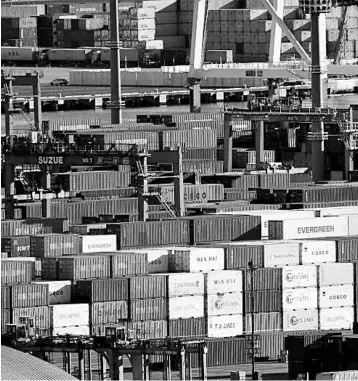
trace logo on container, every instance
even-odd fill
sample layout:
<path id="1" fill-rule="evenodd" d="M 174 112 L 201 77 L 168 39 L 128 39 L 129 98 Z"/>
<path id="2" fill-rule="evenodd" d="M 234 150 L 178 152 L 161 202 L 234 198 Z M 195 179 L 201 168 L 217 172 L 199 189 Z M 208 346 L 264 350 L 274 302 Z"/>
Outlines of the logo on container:
<path id="1" fill-rule="evenodd" d="M 302 317 L 292 316 L 290 319 L 290 324 L 294 326 L 300 323 L 302 324 L 309 323 L 313 323 L 314 321 L 315 320 L 311 317 Z"/>
<path id="2" fill-rule="evenodd" d="M 290 272 L 286 274 L 286 280 L 289 282 L 291 282 L 295 280 L 307 280 L 308 278 L 308 274 L 306 273 L 301 272 L 297 273 L 292 273 Z"/>
<path id="3" fill-rule="evenodd" d="M 336 295 L 331 295 L 328 297 L 330 301 L 331 300 L 344 300 L 348 297 L 347 296 L 346 294 L 334 294 Z M 322 294 L 324 298 L 325 296 L 326 298 L 326 294 L 327 295 L 325 291 L 324 290 Z"/>
<path id="4" fill-rule="evenodd" d="M 297 296 L 290 294 L 288 294 L 286 298 L 287 303 L 290 304 L 297 302 L 309 301 L 309 297 L 303 294 L 297 295 Z"/>

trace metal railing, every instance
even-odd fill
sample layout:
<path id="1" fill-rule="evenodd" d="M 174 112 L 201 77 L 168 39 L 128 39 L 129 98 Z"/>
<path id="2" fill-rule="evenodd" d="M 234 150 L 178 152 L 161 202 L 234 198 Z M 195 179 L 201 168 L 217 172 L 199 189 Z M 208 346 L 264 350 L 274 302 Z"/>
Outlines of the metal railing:
<path id="1" fill-rule="evenodd" d="M 1 69 L 1 74 L 6 77 L 21 76 L 39 76 L 39 78 L 43 78 L 44 77 L 44 73 L 43 70 L 39 69 Z"/>

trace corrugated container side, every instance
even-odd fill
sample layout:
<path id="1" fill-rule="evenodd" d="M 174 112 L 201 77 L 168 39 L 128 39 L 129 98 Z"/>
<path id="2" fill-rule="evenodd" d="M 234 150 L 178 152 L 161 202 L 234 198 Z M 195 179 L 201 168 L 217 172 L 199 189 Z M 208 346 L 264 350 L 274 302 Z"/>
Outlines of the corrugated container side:
<path id="1" fill-rule="evenodd" d="M 33 283 L 36 284 L 44 284 L 48 285 L 49 297 L 49 303 L 50 305 L 59 304 L 68 304 L 72 302 L 71 298 L 71 294 L 72 282 L 70 281 L 65 280 L 63 281 L 37 281 Z"/>
<path id="2" fill-rule="evenodd" d="M 10 319 L 11 315 L 10 314 L 10 310 L 8 309 L 1 308 L 1 332 L 4 333 L 6 332 L 6 325 L 11 323 Z"/>
<path id="3" fill-rule="evenodd" d="M 340 262 L 345 262 L 358 261 L 358 237 L 352 237 L 348 238 L 341 238 L 337 240 L 336 239 L 337 247 L 337 261 Z"/>
<path id="4" fill-rule="evenodd" d="M 9 309 L 11 306 L 10 301 L 10 287 L 4 286 L 6 287 L 1 287 L 1 308 L 4 309 Z"/>
<path id="5" fill-rule="evenodd" d="M 165 298 L 160 298 L 156 299 L 134 299 L 129 301 L 129 318 L 134 321 L 157 320 L 162 320 L 167 319 L 167 304 Z"/>
<path id="6" fill-rule="evenodd" d="M 41 278 L 45 280 L 58 280 L 58 262 L 56 258 L 42 258 L 41 261 Z"/>
<path id="7" fill-rule="evenodd" d="M 34 318 L 35 327 L 41 329 L 47 330 L 51 328 L 50 309 L 48 306 L 43 306 L 39 307 L 17 308 L 12 308 L 12 323 L 15 324 L 19 323 L 19 317 L 30 317 Z"/>
<path id="8" fill-rule="evenodd" d="M 93 303 L 90 308 L 90 324 L 94 325 L 107 323 L 111 324 L 115 324 L 119 320 L 128 319 L 128 303 L 124 299 L 120 301 L 116 301 L 102 302 Z"/>
<path id="9" fill-rule="evenodd" d="M 166 320 L 153 320 L 149 321 L 133 322 L 128 322 L 128 329 L 132 331 L 132 336 L 139 339 L 151 339 L 164 338 L 168 336 L 168 325 Z"/>
<path id="10" fill-rule="evenodd" d="M 176 273 L 174 274 L 167 274 L 168 284 L 167 288 L 168 292 L 168 298 L 172 297 L 188 295 L 204 295 L 204 273 Z"/>
<path id="11" fill-rule="evenodd" d="M 129 283 L 129 290 L 130 299 L 135 299 L 158 298 L 165 298 L 167 295 L 167 281 L 165 275 L 150 275 L 152 276 L 140 277 L 134 277 L 130 278 Z"/>
<path id="12" fill-rule="evenodd" d="M 261 221 L 259 216 L 245 216 L 223 217 L 216 217 L 211 217 L 199 218 L 193 221 L 193 225 L 192 226 L 193 230 L 194 244 L 215 241 L 225 241 L 248 240 L 261 239 L 261 227 L 260 225 Z"/>
<path id="13" fill-rule="evenodd" d="M 260 335 L 260 339 L 261 357 L 269 357 L 269 359 L 277 359 L 281 352 L 284 348 L 284 334 L 282 333 L 276 332 L 278 333 L 274 333 L 262 334 Z"/>
<path id="14" fill-rule="evenodd" d="M 264 313 L 254 313 L 254 329 L 255 333 L 261 333 L 281 331 L 282 329 L 282 312 L 268 312 Z M 251 321 L 251 314 L 246 314 L 245 316 L 244 333 L 251 334 L 252 330 Z"/>
<path id="15" fill-rule="evenodd" d="M 177 319 L 174 320 L 172 319 L 169 320 L 168 329 L 168 336 L 173 338 L 178 337 L 198 337 L 206 335 L 206 325 L 205 318 L 203 317 L 201 318 Z"/>
<path id="16" fill-rule="evenodd" d="M 234 246 L 222 246 L 225 247 L 225 269 L 229 270 L 236 269 L 246 269 L 248 265 L 249 261 L 251 261 L 258 267 L 264 267 L 263 246 L 259 245 L 250 245 L 246 246 L 242 245 Z"/>
<path id="17" fill-rule="evenodd" d="M 255 292 L 254 305 L 254 313 L 269 312 L 278 312 L 282 311 L 282 290 L 267 290 L 265 291 L 259 291 Z M 244 311 L 246 314 L 251 313 L 252 310 L 250 294 L 247 292 L 245 292 Z"/>
<path id="18" fill-rule="evenodd" d="M 127 300 L 129 295 L 128 288 L 128 279 L 98 279 L 94 280 L 78 280 L 72 289 L 72 297 L 74 302 L 83 303 L 91 303 L 122 300 Z"/>
<path id="19" fill-rule="evenodd" d="M 58 259 L 58 270 L 59 268 L 58 276 L 59 280 L 63 279 L 72 280 L 80 279 L 103 278 L 110 278 L 110 256 L 79 256 L 77 257 L 63 257 Z"/>
<path id="20" fill-rule="evenodd" d="M 278 268 L 267 268 L 263 269 L 258 269 L 254 271 L 253 276 L 254 283 L 253 288 L 255 291 L 274 290 L 278 290 L 282 289 L 282 269 Z M 243 270 L 244 278 L 244 289 L 247 293 L 251 291 L 251 274 L 249 270 Z M 251 248 L 248 245 L 247 248 Z"/>
<path id="21" fill-rule="evenodd" d="M 13 261 L 4 259 L 6 260 L 1 260 L 1 285 L 23 284 L 31 282 L 35 277 L 34 267 L 33 263 L 26 261 Z"/>
<path id="22" fill-rule="evenodd" d="M 112 273 L 111 275 L 113 278 L 132 275 L 144 275 L 148 273 L 148 257 L 147 253 L 119 253 L 111 256 L 111 269 Z"/>
<path id="23" fill-rule="evenodd" d="M 46 284 L 29 284 L 25 285 L 17 285 L 11 287 L 11 308 L 20 308 L 31 307 L 44 306 L 49 304 L 49 286 Z"/>

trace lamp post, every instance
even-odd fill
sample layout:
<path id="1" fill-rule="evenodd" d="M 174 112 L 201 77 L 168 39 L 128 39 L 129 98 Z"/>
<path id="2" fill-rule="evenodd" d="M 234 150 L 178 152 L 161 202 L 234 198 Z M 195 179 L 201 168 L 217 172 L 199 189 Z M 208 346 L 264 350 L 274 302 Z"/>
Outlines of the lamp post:
<path id="1" fill-rule="evenodd" d="M 255 330 L 254 323 L 254 271 L 258 268 L 254 266 L 252 261 L 251 260 L 248 264 L 248 268 L 250 272 L 251 292 L 250 298 L 251 302 L 251 345 L 252 355 L 251 359 L 252 369 L 252 379 L 254 380 L 255 371 L 254 350 L 255 343 L 254 330 Z"/>

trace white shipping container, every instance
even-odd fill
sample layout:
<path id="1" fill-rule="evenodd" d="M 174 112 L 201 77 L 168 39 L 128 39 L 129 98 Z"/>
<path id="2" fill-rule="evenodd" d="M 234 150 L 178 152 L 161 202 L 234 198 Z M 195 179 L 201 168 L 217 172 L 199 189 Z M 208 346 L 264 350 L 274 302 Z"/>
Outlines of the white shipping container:
<path id="1" fill-rule="evenodd" d="M 85 235 L 80 237 L 81 243 L 81 252 L 84 253 L 111 252 L 117 250 L 117 235 Z"/>
<path id="2" fill-rule="evenodd" d="M 358 380 L 358 370 L 350 370 L 346 371 L 326 372 L 316 374 L 315 380 L 319 380 L 338 381 L 354 381 Z"/>
<path id="3" fill-rule="evenodd" d="M 264 246 L 264 268 L 271 267 L 281 267 L 289 265 L 299 265 L 299 244 L 295 242 L 286 243 L 270 244 Z"/>
<path id="4" fill-rule="evenodd" d="M 352 284 L 350 285 L 328 286 L 320 287 L 318 295 L 318 304 L 319 308 L 326 308 L 345 307 L 349 307 L 354 305 L 354 285 Z"/>
<path id="5" fill-rule="evenodd" d="M 214 271 L 208 272 L 205 276 L 205 293 L 208 294 L 237 293 L 243 291 L 243 280 L 242 271 L 236 270 L 223 270 L 221 271 Z"/>
<path id="6" fill-rule="evenodd" d="M 38 284 L 48 284 L 49 288 L 49 304 L 51 305 L 62 304 L 67 304 L 71 303 L 71 288 L 72 282 L 69 280 L 61 280 L 59 281 L 41 281 L 33 282 L 31 283 Z"/>
<path id="7" fill-rule="evenodd" d="M 325 286 L 347 284 L 354 284 L 354 267 L 353 263 L 331 263 L 329 264 L 323 264 L 319 265 L 317 269 L 318 273 L 318 286 L 320 287 Z"/>
<path id="8" fill-rule="evenodd" d="M 287 240 L 291 239 L 324 238 L 341 236 L 343 237 L 348 236 L 349 231 L 348 228 L 348 217 L 320 217 L 322 218 L 302 219 L 297 219 L 274 221 L 269 221 L 269 239 L 283 239 Z"/>
<path id="9" fill-rule="evenodd" d="M 186 295 L 193 295 L 204 294 L 204 273 L 174 273 L 172 274 L 168 274 L 168 297 L 172 297 Z"/>
<path id="10" fill-rule="evenodd" d="M 352 329 L 354 318 L 354 307 L 344 307 L 342 308 L 336 308 L 320 309 L 319 312 L 320 330 L 339 330 L 343 329 L 347 330 Z"/>
<path id="11" fill-rule="evenodd" d="M 78 326 L 89 325 L 89 304 L 62 304 L 60 305 L 56 305 L 50 306 L 51 320 L 51 327 L 61 327 Z"/>
<path id="12" fill-rule="evenodd" d="M 196 295 L 194 296 L 186 296 L 171 298 L 168 299 L 168 309 L 169 319 L 179 319 L 184 318 L 182 319 L 193 318 L 199 318 L 204 316 L 204 295 Z"/>
<path id="13" fill-rule="evenodd" d="M 241 335 L 243 334 L 243 315 L 228 315 L 226 316 L 212 316 L 207 318 L 207 328 L 208 326 L 207 333 L 208 337 L 231 337 Z"/>
<path id="14" fill-rule="evenodd" d="M 57 335 L 67 335 L 67 334 L 75 336 L 81 336 L 81 335 L 85 336 L 89 336 L 90 334 L 90 329 L 89 325 L 80 325 L 82 326 L 78 326 L 58 327 L 53 327 L 52 331 L 52 335 L 56 336 Z"/>
<path id="15" fill-rule="evenodd" d="M 148 257 L 148 274 L 167 273 L 169 272 L 169 262 L 168 249 L 153 249 L 149 248 L 147 249 L 139 249 L 125 250 L 121 250 L 121 252 L 140 253 L 147 253 Z"/>
<path id="16" fill-rule="evenodd" d="M 336 262 L 336 245 L 335 241 L 326 241 L 321 240 L 319 241 L 305 241 L 301 242 L 300 259 L 300 264 L 307 264 L 314 263 L 312 264 L 323 263 L 332 263 Z"/>
<path id="17" fill-rule="evenodd" d="M 317 288 L 313 287 L 307 288 L 285 289 L 282 292 L 282 306 L 283 310 L 295 310 L 302 309 L 303 305 L 307 309 L 312 309 L 317 308 L 318 304 L 317 303 Z"/>
<path id="18" fill-rule="evenodd" d="M 306 310 L 284 311 L 283 314 L 283 331 L 299 331 L 314 330 L 318 330 L 319 326 L 318 309 L 304 309 Z"/>
<path id="19" fill-rule="evenodd" d="M 358 233 L 358 214 L 353 214 L 355 215 L 351 215 L 347 216 L 348 220 L 348 235 L 350 236 L 357 235 Z M 357 38 L 358 36 L 358 29 L 357 31 Z"/>
<path id="20" fill-rule="evenodd" d="M 317 273 L 316 266 L 311 265 L 304 265 L 302 266 L 294 266 L 286 267 L 282 268 L 282 289 L 288 288 L 309 287 L 317 287 Z"/>
<path id="21" fill-rule="evenodd" d="M 231 315 L 243 314 L 243 295 L 240 291 L 240 293 L 234 293 L 214 294 L 208 295 L 204 298 L 206 299 L 205 306 L 206 313 L 208 316 Z"/>
<path id="22" fill-rule="evenodd" d="M 323 208 L 319 209 L 320 217 L 335 216 L 341 216 L 345 215 L 358 214 L 358 206 L 350 206 L 346 207 L 339 207 Z"/>
<path id="23" fill-rule="evenodd" d="M 188 248 L 181 250 L 177 250 L 170 252 L 169 257 L 169 267 L 172 271 L 185 272 L 185 271 L 192 272 L 204 272 L 214 270 L 224 270 L 224 248 L 207 248 L 203 249 L 199 248 Z"/>

